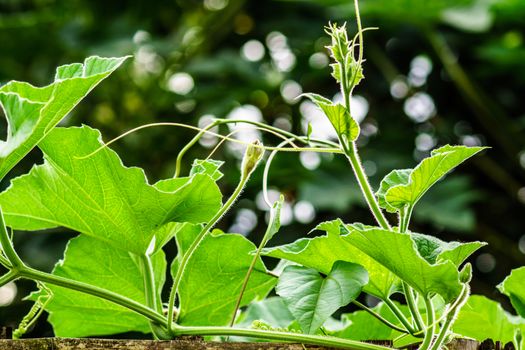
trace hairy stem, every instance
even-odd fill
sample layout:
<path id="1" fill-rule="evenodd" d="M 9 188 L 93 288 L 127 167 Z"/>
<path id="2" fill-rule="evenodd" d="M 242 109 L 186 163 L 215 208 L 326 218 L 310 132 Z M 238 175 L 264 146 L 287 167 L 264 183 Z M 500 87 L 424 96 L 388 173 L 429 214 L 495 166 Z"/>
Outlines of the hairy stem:
<path id="1" fill-rule="evenodd" d="M 403 293 L 404 295 L 415 325 L 416 331 L 421 331 L 425 329 L 423 321 L 415 300 L 414 291 L 407 283 L 403 281 L 402 283 Z M 411 216 L 412 210 L 412 206 L 405 208 L 401 209 L 399 215 L 399 233 L 406 233 L 409 223 Z"/>
<path id="2" fill-rule="evenodd" d="M 446 340 L 452 326 L 459 312 L 468 299 L 470 292 L 468 284 L 464 284 L 464 287 L 462 292 L 458 298 L 458 302 L 453 305 L 449 311 L 445 320 L 435 341 L 430 350 L 440 350 Z"/>
<path id="3" fill-rule="evenodd" d="M 202 229 L 191 245 L 183 256 L 174 278 L 172 288 L 170 292 L 168 307 L 168 324 L 173 326 L 174 319 L 174 315 L 173 313 L 175 305 L 175 301 L 180 283 L 186 267 L 191 257 L 202 241 L 207 233 L 211 230 L 219 220 L 231 207 L 240 195 L 250 176 L 241 176 L 239 183 L 234 191 L 227 201 Z"/>
<path id="4" fill-rule="evenodd" d="M 356 300 L 355 299 L 352 303 L 361 308 L 390 328 L 402 333 L 410 333 L 406 328 L 402 328 L 392 323 L 376 312 L 365 305 L 361 303 Z"/>
<path id="5" fill-rule="evenodd" d="M 344 152 L 352 167 L 355 176 L 358 182 L 362 192 L 369 207 L 375 219 L 381 228 L 388 230 L 392 229 L 391 228 L 379 205 L 371 187 L 367 177 L 360 161 L 355 142 L 353 142 L 347 147 L 343 146 Z"/>
<path id="6" fill-rule="evenodd" d="M 217 336 L 242 336 L 269 340 L 273 340 L 293 342 L 330 347 L 335 347 L 356 350 L 392 350 L 391 348 L 383 346 L 345 339 L 328 336 L 307 335 L 307 334 L 281 332 L 268 330 L 248 329 L 225 327 L 189 327 L 174 325 L 172 331 L 175 336 L 186 335 Z"/>
<path id="7" fill-rule="evenodd" d="M 152 309 L 122 295 L 85 283 L 54 275 L 47 273 L 28 267 L 24 267 L 19 270 L 18 275 L 19 277 L 50 284 L 81 292 L 101 298 L 122 306 L 144 316 L 150 320 L 167 327 L 166 317 Z"/>

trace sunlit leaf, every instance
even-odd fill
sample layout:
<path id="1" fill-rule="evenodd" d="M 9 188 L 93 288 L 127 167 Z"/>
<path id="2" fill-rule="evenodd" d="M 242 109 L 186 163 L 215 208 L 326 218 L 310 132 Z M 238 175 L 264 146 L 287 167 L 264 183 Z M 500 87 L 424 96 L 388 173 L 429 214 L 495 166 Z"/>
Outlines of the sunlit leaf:
<path id="1" fill-rule="evenodd" d="M 319 272 L 314 269 L 301 266 L 287 266 L 283 272 L 276 287 L 276 293 L 283 298 L 290 311 L 298 321 L 303 331 L 308 334 L 313 334 L 338 309 L 348 304 L 360 294 L 362 287 L 368 283 L 368 276 L 366 271 L 362 266 L 352 263 L 337 260 L 326 277 L 321 276 Z"/>
<path id="2" fill-rule="evenodd" d="M 356 140 L 360 132 L 359 124 L 352 118 L 346 107 L 340 104 L 335 104 L 320 95 L 310 93 L 308 94 L 303 94 L 303 96 L 307 97 L 315 103 L 324 113 L 327 116 L 338 135 L 343 136 L 350 142 Z"/>
<path id="3" fill-rule="evenodd" d="M 515 334 L 518 329 L 525 333 L 525 320 L 510 314 L 503 309 L 500 304 L 483 296 L 475 295 L 471 295 L 468 300 L 461 310 L 453 326 L 453 331 L 460 335 L 473 338 L 479 341 L 490 339 L 494 341 L 499 341 L 503 344 L 513 341 Z"/>
<path id="4" fill-rule="evenodd" d="M 415 233 L 411 233 L 411 237 L 415 244 L 420 255 L 427 261 L 432 264 L 442 261 L 449 260 L 459 267 L 467 258 L 479 249 L 488 243 L 478 241 L 465 243 L 455 242 L 445 242 L 433 236 L 426 235 Z"/>
<path id="5" fill-rule="evenodd" d="M 525 267 L 521 267 L 511 271 L 511 273 L 502 283 L 498 285 L 498 289 L 504 294 L 508 296 L 514 308 L 518 314 L 525 318 L 525 290 L 524 286 L 525 282 Z"/>
<path id="6" fill-rule="evenodd" d="M 83 65 L 79 63 L 58 67 L 55 78 L 55 82 L 42 88 L 36 87 L 24 82 L 11 81 L 0 88 L 0 102 L 5 112 L 8 123 L 7 140 L 0 143 L 0 178 L 2 178 L 34 147 L 97 85 L 121 65 L 129 57 L 115 58 L 103 58 L 95 56 L 86 59 Z"/>
<path id="7" fill-rule="evenodd" d="M 431 156 L 425 159 L 413 169 L 395 170 L 386 176 L 381 183 L 380 188 L 377 194 L 381 206 L 389 211 L 393 212 L 401 209 L 405 207 L 413 207 L 417 202 L 428 190 L 433 185 L 454 168 L 486 147 L 479 147 L 454 146 L 447 145 L 432 151 Z"/>
<path id="8" fill-rule="evenodd" d="M 166 235 L 173 234 L 168 230 L 161 229 L 162 225 L 171 222 L 204 222 L 212 217 L 221 204 L 221 195 L 214 181 L 207 175 L 197 174 L 189 178 L 180 178 L 161 181 L 154 186 L 148 184 L 144 173 L 140 168 L 125 168 L 119 158 L 111 149 L 105 148 L 86 158 L 82 158 L 96 150 L 102 145 L 99 132 L 88 127 L 79 128 L 58 128 L 48 135 L 39 147 L 44 151 L 45 160 L 44 164 L 35 166 L 30 173 L 13 180 L 11 187 L 0 195 L 0 201 L 8 225 L 15 229 L 34 230 L 63 226 L 104 241 L 114 247 L 141 254 L 146 251 L 155 235 L 158 242 L 167 242 Z"/>
<path id="9" fill-rule="evenodd" d="M 102 241 L 84 235 L 80 235 L 69 242 L 64 255 L 64 260 L 59 262 L 53 270 L 53 274 L 89 284 L 120 294 L 137 302 L 145 304 L 144 281 L 142 268 L 138 257 L 128 252 L 116 249 Z M 54 293 L 51 301 L 47 304 L 45 309 L 50 314 L 48 319 L 52 326 L 56 336 L 63 337 L 81 337 L 114 334 L 133 331 L 150 333 L 149 321 L 142 316 L 123 307 L 91 295 L 52 285 L 46 285 Z M 166 263 L 163 251 L 159 251 L 152 258 L 158 295 L 160 295 L 165 279 Z M 31 298 L 35 299 L 38 295 L 34 293 Z"/>
<path id="10" fill-rule="evenodd" d="M 361 265 L 368 271 L 369 277 L 369 282 L 363 289 L 365 292 L 380 298 L 386 298 L 399 289 L 399 280 L 392 272 L 352 245 L 341 236 L 348 233 L 340 219 L 322 223 L 315 228 L 327 232 L 326 235 L 313 238 L 304 238 L 290 244 L 269 248 L 263 249 L 263 255 L 284 259 L 312 268 L 322 273 L 327 274 L 330 272 L 333 265 L 338 260 L 356 263 Z"/>
<path id="11" fill-rule="evenodd" d="M 216 230 L 206 236 L 192 256 L 187 265 L 179 288 L 180 304 L 180 311 L 179 322 L 184 325 L 221 326 L 229 325 L 241 287 L 253 257 L 250 253 L 255 250 L 255 245 L 241 235 L 235 234 L 224 234 Z M 251 276 L 243 296 L 241 307 L 255 300 L 260 300 L 267 296 L 276 283 L 275 277 L 269 275 L 261 259 L 259 259 Z M 179 256 L 185 252 L 201 229 L 197 226 L 188 224 L 185 229 L 178 232 L 176 236 L 179 252 Z M 171 268 L 172 275 L 180 265 L 176 259 Z"/>
<path id="12" fill-rule="evenodd" d="M 423 295 L 428 296 L 434 293 L 441 295 L 448 303 L 459 295 L 462 289 L 456 264 L 449 260 L 438 261 L 432 264 L 421 256 L 418 247 L 412 239 L 410 234 L 400 233 L 359 224 L 346 226 L 351 232 L 341 238 L 386 268 Z M 424 248 L 427 254 L 433 250 Z M 461 259 L 464 254 L 460 254 Z"/>

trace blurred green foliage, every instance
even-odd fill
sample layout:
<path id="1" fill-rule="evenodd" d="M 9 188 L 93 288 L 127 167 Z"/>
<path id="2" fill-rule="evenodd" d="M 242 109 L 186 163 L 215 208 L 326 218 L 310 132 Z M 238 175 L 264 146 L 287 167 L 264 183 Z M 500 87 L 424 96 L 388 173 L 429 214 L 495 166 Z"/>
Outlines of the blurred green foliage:
<path id="1" fill-rule="evenodd" d="M 217 0 L 102 1 L 98 0 L 0 0 L 0 82 L 23 80 L 39 86 L 50 82 L 56 65 L 82 61 L 87 55 L 116 56 L 132 54 L 134 59 L 94 91 L 65 122 L 69 125 L 84 123 L 101 129 L 106 141 L 138 125 L 155 122 L 180 122 L 203 127 L 210 116 L 251 118 L 303 134 L 309 122 L 319 137 L 333 136 L 330 128 L 311 103 L 295 98 L 301 92 L 314 92 L 331 98 L 338 90 L 331 77 L 325 45 L 330 44 L 322 29 L 329 21 L 348 22 L 350 36 L 355 29 L 353 4 L 346 0 L 271 1 Z M 455 172 L 452 179 L 430 191 L 414 214 L 414 230 L 447 239 L 488 241 L 490 245 L 474 258 L 473 292 L 490 294 L 511 268 L 525 264 L 525 227 L 522 222 L 525 199 L 525 109 L 522 101 L 525 84 L 525 2 L 518 0 L 361 0 L 363 25 L 380 29 L 365 33 L 365 80 L 356 88 L 352 114 L 361 119 L 362 135 L 359 140 L 365 167 L 376 189 L 381 178 L 392 169 L 410 167 L 440 144 L 488 145 L 492 148 Z M 340 216 L 345 222 L 361 221 L 372 223 L 345 159 L 328 155 L 302 154 L 279 154 L 271 169 L 270 186 L 286 195 L 282 230 L 275 243 L 290 242 L 306 233 L 318 222 Z M 132 134 L 113 145 L 127 164 L 144 167 L 151 181 L 173 175 L 175 155 L 194 134 L 193 130 L 159 126 Z M 233 213 L 222 220 L 221 229 L 246 233 L 257 242 L 264 231 L 265 209 L 257 199 L 262 185 L 260 168 Z M 17 245 L 30 263 L 48 270 L 60 257 L 66 240 L 74 234 L 59 231 L 43 234 L 17 233 Z M 221 187 L 226 194 L 233 189 L 238 178 L 238 147 L 223 143 L 212 157 L 226 161 Z M 30 306 L 20 299 L 35 286 L 19 282 L 16 300 L 8 307 L 0 309 L 0 324 L 14 324 Z M 188 154 L 183 172 L 188 172 L 191 159 L 206 157 L 218 140 L 208 136 Z M 40 160 L 39 152 L 33 152 L 12 176 L 18 175 Z M 242 127 L 234 136 L 244 140 L 260 137 L 259 132 Z M 49 328 L 40 324 L 32 335 L 49 334 Z M 271 135 L 263 135 L 266 145 L 280 142 Z M 234 130 L 225 128 L 219 131 L 226 134 Z"/>

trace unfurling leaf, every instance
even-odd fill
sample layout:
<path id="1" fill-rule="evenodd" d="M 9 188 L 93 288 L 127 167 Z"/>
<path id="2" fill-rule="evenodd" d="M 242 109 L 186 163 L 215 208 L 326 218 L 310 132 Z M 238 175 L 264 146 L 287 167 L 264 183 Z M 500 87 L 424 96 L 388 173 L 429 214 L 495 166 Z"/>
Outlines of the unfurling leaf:
<path id="1" fill-rule="evenodd" d="M 331 45 L 327 47 L 329 50 L 333 59 L 338 62 L 343 62 L 345 57 L 349 56 L 350 50 L 350 42 L 347 34 L 346 23 L 339 27 L 336 23 L 330 23 L 329 26 L 325 27 L 325 32 L 330 36 L 331 40 Z"/>
<path id="2" fill-rule="evenodd" d="M 281 275 L 275 292 L 283 298 L 291 313 L 296 318 L 304 332 L 310 334 L 314 334 L 334 312 L 353 301 L 360 293 L 364 285 L 368 284 L 368 273 L 361 265 L 337 260 L 326 277 L 321 276 L 319 272 L 313 269 L 301 266 L 287 266 Z"/>
<path id="3" fill-rule="evenodd" d="M 329 100 L 319 95 L 310 93 L 308 94 L 303 94 L 303 96 L 307 97 L 315 103 L 324 113 L 328 117 L 338 136 L 348 142 L 352 142 L 356 140 L 360 132 L 359 124 L 353 119 L 347 109 L 342 104 L 334 104 Z"/>
<path id="4" fill-rule="evenodd" d="M 452 146 L 448 145 L 435 150 L 431 152 L 431 156 L 425 159 L 413 169 L 395 170 L 388 174 L 381 183 L 379 191 L 376 194 L 379 200 L 381 206 L 391 212 L 397 211 L 405 207 L 413 207 L 417 202 L 428 190 L 433 185 L 454 168 L 469 158 L 486 148 L 482 147 Z"/>

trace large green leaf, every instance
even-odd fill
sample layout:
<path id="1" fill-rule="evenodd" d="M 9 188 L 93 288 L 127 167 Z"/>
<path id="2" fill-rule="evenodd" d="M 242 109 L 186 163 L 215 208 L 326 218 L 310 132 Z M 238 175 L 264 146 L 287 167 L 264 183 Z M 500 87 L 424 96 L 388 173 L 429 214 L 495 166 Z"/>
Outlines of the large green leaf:
<path id="1" fill-rule="evenodd" d="M 431 156 L 425 159 L 413 169 L 395 170 L 388 174 L 383 180 L 377 193 L 378 198 L 381 206 L 392 213 L 405 207 L 413 207 L 417 202 L 428 190 L 434 184 L 454 168 L 486 147 L 453 146 L 447 145 L 432 151 Z"/>
<path id="2" fill-rule="evenodd" d="M 357 224 L 355 225 L 347 225 L 350 233 L 342 237 L 344 240 L 386 268 L 422 294 L 427 296 L 433 293 L 439 294 L 448 302 L 457 297 L 462 289 L 456 264 L 449 260 L 438 259 L 439 255 L 451 251 L 445 251 L 437 255 L 435 264 L 426 260 L 435 255 L 436 245 L 431 250 L 427 244 L 422 250 L 422 244 L 416 245 L 410 234 L 402 233 Z M 455 254 L 447 253 L 459 261 L 465 255 L 461 253 L 459 259 Z M 425 253 L 426 259 L 420 254 L 420 249 Z"/>
<path id="3" fill-rule="evenodd" d="M 103 58 L 94 56 L 86 59 L 83 65 L 79 63 L 58 67 L 55 78 L 55 82 L 42 88 L 35 87 L 27 83 L 14 81 L 8 83 L 0 88 L 0 102 L 5 112 L 8 124 L 7 140 L 0 143 L 0 178 L 2 178 L 34 147 L 98 84 L 107 77 L 125 61 L 128 57 L 116 58 Z"/>
<path id="4" fill-rule="evenodd" d="M 363 289 L 365 292 L 380 298 L 386 298 L 396 291 L 400 280 L 391 272 L 364 253 L 347 242 L 341 235 L 348 232 L 340 220 L 335 220 L 319 224 L 316 229 L 326 231 L 327 235 L 311 238 L 304 238 L 290 244 L 269 248 L 263 249 L 263 255 L 284 259 L 312 268 L 322 273 L 327 274 L 329 273 L 334 263 L 338 260 L 357 263 L 365 267 L 369 274 L 369 282 Z"/>
<path id="5" fill-rule="evenodd" d="M 255 250 L 255 245 L 241 235 L 235 234 L 224 234 L 216 229 L 212 234 L 208 234 L 199 245 L 186 266 L 179 288 L 180 311 L 179 322 L 184 325 L 203 326 L 221 326 L 228 325 L 232 317 L 241 288 L 248 269 L 252 260 L 250 253 Z M 268 274 L 263 262 L 259 258 L 252 273 L 242 299 L 241 306 L 249 304 L 251 301 L 263 299 L 275 285 L 276 279 Z M 187 224 L 185 228 L 177 233 L 176 238 L 179 249 L 179 256 L 187 249 L 200 230 L 199 226 Z M 171 269 L 173 275 L 176 271 L 179 263 L 175 259 Z"/>
<path id="6" fill-rule="evenodd" d="M 344 135 L 348 142 L 355 141 L 359 135 L 360 131 L 359 125 L 351 116 L 346 107 L 340 104 L 335 104 L 331 101 L 319 95 L 311 93 L 303 94 L 303 96 L 307 97 L 313 101 L 324 113 L 328 118 L 339 136 Z"/>
<path id="7" fill-rule="evenodd" d="M 453 326 L 453 331 L 460 335 L 473 338 L 479 341 L 490 339 L 494 341 L 499 341 L 503 344 L 514 340 L 515 333 L 519 329 L 525 334 L 525 320 L 510 314 L 503 309 L 500 304 L 483 296 L 475 295 L 471 295 L 468 300 L 461 310 Z"/>
<path id="8" fill-rule="evenodd" d="M 328 275 L 324 277 L 314 269 L 301 266 L 288 266 L 282 273 L 276 288 L 276 293 L 283 298 L 289 309 L 299 323 L 303 331 L 308 334 L 314 334 L 332 314 L 340 308 L 347 305 L 361 293 L 362 287 L 368 283 L 368 274 L 362 266 L 353 263 L 342 261 L 336 261 Z"/>
<path id="9" fill-rule="evenodd" d="M 64 260 L 59 262 L 53 270 L 53 274 L 90 284 L 122 295 L 145 305 L 144 282 L 142 268 L 137 256 L 131 253 L 116 249 L 101 241 L 84 235 L 80 235 L 70 241 L 65 252 Z M 50 314 L 48 320 L 52 325 L 56 336 L 65 337 L 80 337 L 113 334 L 134 331 L 149 333 L 149 321 L 141 315 L 108 301 L 76 291 L 51 285 L 46 285 L 53 293 L 53 297 L 45 309 Z M 166 263 L 163 251 L 159 251 L 152 258 L 158 295 L 160 295 L 165 279 Z"/>
<path id="10" fill-rule="evenodd" d="M 55 128 L 40 145 L 44 153 L 45 163 L 34 167 L 30 173 L 13 180 L 10 188 L 0 195 L 0 202 L 8 225 L 15 229 L 34 230 L 63 226 L 104 241 L 115 247 L 140 254 L 145 252 L 155 236 L 158 242 L 166 242 L 166 235 L 174 234 L 169 230 L 163 229 L 162 225 L 171 222 L 203 222 L 209 219 L 221 205 L 221 195 L 215 183 L 208 175 L 197 174 L 189 178 L 181 178 L 165 180 L 153 186 L 148 184 L 144 173 L 140 168 L 125 168 L 116 153 L 106 148 L 86 158 L 81 158 L 96 150 L 102 145 L 99 132 L 86 126 L 79 128 Z"/>
<path id="11" fill-rule="evenodd" d="M 509 297 L 512 304 L 517 313 L 525 319 L 525 290 L 524 286 L 525 280 L 525 267 L 521 267 L 511 271 L 511 273 L 502 283 L 498 285 L 498 288 L 501 292 Z"/>

